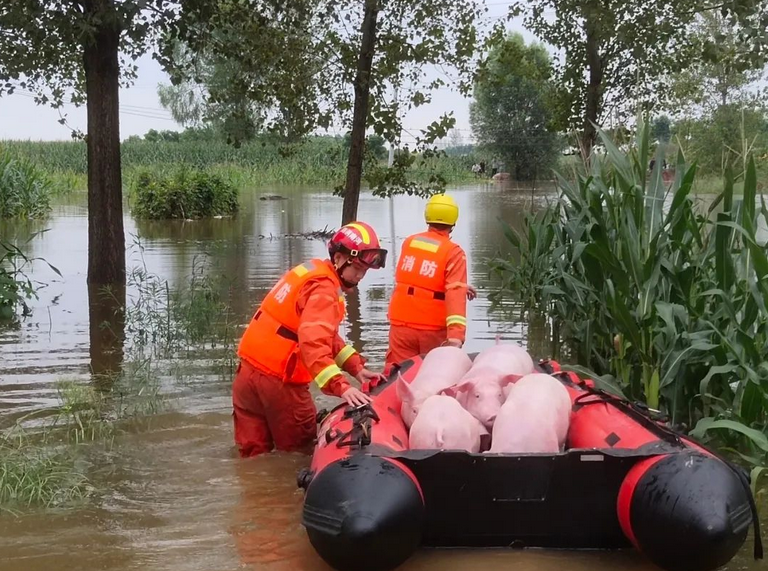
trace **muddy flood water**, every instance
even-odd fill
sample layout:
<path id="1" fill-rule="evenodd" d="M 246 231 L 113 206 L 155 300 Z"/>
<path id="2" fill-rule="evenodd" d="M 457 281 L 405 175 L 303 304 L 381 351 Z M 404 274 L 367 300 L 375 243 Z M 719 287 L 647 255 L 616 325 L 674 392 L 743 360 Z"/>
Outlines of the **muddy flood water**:
<path id="1" fill-rule="evenodd" d="M 230 379 L 213 370 L 204 350 L 183 357 L 183 375 L 169 376 L 161 385 L 169 407 L 148 420 L 124 426 L 109 449 L 94 449 L 81 466 L 96 490 L 91 498 L 71 507 L 0 513 L 0 571 L 86 570 L 231 571 L 242 569 L 306 571 L 329 569 L 315 553 L 301 524 L 302 492 L 296 487 L 296 473 L 310 462 L 307 456 L 277 453 L 247 460 L 237 458 L 232 437 Z M 338 226 L 342 201 L 325 190 L 272 188 L 267 193 L 283 195 L 287 200 L 258 200 L 266 191 L 244 192 L 241 211 L 237 218 L 188 222 L 138 222 L 125 213 L 129 268 L 141 265 L 174 285 L 189 276 L 197 255 L 208 252 L 236 286 L 229 301 L 241 326 L 247 323 L 260 299 L 287 268 L 325 252 L 323 241 L 283 235 Z M 0 428 L 8 428 L 25 415 L 57 406 L 56 382 L 64 378 L 89 383 L 89 318 L 86 282 L 87 224 L 84 195 L 78 195 L 55 207 L 49 220 L 31 225 L 2 224 L 0 238 L 20 240 L 37 230 L 49 229 L 26 246 L 27 255 L 43 257 L 62 272 L 61 278 L 37 261 L 31 277 L 46 284 L 33 304 L 33 314 L 14 329 L 0 329 Z M 479 298 L 468 306 L 468 351 L 478 350 L 493 342 L 496 335 L 524 344 L 535 357 L 550 355 L 546 331 L 540 326 L 514 320 L 510 306 L 489 313 L 488 293 L 493 286 L 486 260 L 505 247 L 498 216 L 518 225 L 523 211 L 544 203 L 547 193 L 482 184 L 452 190 L 462 210 L 454 237 L 467 251 L 471 282 L 479 289 Z M 364 193 L 358 215 L 377 229 L 391 257 L 386 270 L 370 271 L 357 292 L 348 297 L 349 314 L 344 333 L 370 361 L 371 369 L 381 370 L 387 339 L 386 307 L 392 288 L 396 253 L 404 237 L 423 228 L 422 201 L 408 196 L 385 201 Z M 651 570 L 655 568 L 632 550 L 613 552 L 451 550 L 419 552 L 401 568 L 405 570 L 497 569 L 551 571 Z M 768 563 L 753 563 L 751 536 L 738 556 L 727 567 L 731 570 L 768 570 Z M 768 525 L 768 504 L 761 505 L 764 533 Z M 333 399 L 320 398 L 320 405 L 334 404 Z M 129 246 L 138 240 L 144 249 Z"/>

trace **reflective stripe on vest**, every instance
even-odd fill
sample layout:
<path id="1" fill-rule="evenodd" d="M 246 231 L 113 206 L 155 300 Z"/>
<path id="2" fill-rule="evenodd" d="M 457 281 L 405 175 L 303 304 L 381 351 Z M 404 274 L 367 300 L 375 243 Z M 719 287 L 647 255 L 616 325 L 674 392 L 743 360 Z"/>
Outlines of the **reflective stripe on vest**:
<path id="1" fill-rule="evenodd" d="M 445 302 L 447 257 L 453 246 L 449 237 L 431 232 L 425 232 L 411 236 L 404 241 L 395 278 L 396 283 L 389 307 L 388 317 L 390 322 L 431 329 L 446 328 L 446 315 Z"/>
<path id="2" fill-rule="evenodd" d="M 297 332 L 300 320 L 296 307 L 300 292 L 306 283 L 320 277 L 330 277 L 340 289 L 340 284 L 335 271 L 322 260 L 314 259 L 290 270 L 280 279 L 265 297 L 243 335 L 238 348 L 238 355 L 252 365 L 265 372 L 280 377 L 284 382 L 301 383 L 310 383 L 313 379 L 300 358 Z M 343 295 L 339 294 L 340 315 L 343 320 L 346 310 Z M 321 382 L 324 370 L 315 379 L 322 388 L 334 375 Z"/>

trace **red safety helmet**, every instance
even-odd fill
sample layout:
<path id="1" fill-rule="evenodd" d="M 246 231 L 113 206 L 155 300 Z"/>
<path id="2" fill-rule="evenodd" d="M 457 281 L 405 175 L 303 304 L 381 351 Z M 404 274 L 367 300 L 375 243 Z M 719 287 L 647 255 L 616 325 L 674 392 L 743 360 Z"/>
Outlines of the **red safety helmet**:
<path id="1" fill-rule="evenodd" d="M 328 244 L 329 254 L 332 260 L 335 253 L 340 252 L 347 254 L 353 259 L 372 269 L 380 269 L 385 267 L 387 251 L 381 247 L 376 233 L 371 226 L 362 222 L 352 222 L 340 228 L 333 236 Z"/>

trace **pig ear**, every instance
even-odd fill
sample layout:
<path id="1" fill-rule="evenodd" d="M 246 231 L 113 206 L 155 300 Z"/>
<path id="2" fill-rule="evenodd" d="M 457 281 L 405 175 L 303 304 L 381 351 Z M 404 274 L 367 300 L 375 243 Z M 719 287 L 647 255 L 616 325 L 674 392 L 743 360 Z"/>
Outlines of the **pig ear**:
<path id="1" fill-rule="evenodd" d="M 446 389 L 441 390 L 439 394 L 441 394 L 456 398 L 460 393 L 469 391 L 474 384 L 470 381 L 463 381 Z"/>
<path id="2" fill-rule="evenodd" d="M 412 400 L 413 393 L 412 392 L 410 386 L 404 379 L 401 373 L 398 372 L 398 378 L 396 382 L 396 387 L 397 395 L 401 402 L 409 401 Z"/>
<path id="3" fill-rule="evenodd" d="M 522 375 L 514 374 L 509 374 L 501 378 L 500 383 L 501 387 L 503 388 L 515 383 L 522 377 Z"/>

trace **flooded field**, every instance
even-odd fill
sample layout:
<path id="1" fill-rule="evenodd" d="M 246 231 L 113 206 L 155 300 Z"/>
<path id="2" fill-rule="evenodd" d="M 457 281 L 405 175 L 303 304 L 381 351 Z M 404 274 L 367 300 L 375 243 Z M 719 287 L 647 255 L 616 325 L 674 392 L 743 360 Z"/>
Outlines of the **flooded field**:
<path id="1" fill-rule="evenodd" d="M 328 569 L 313 550 L 300 523 L 302 494 L 296 487 L 296 472 L 309 463 L 308 457 L 295 454 L 274 454 L 247 460 L 237 459 L 232 438 L 230 378 L 208 350 L 198 348 L 177 356 L 173 367 L 164 367 L 159 390 L 168 402 L 162 412 L 139 422 L 127 422 L 108 447 L 95 445 L 78 465 L 95 489 L 92 497 L 73 507 L 26 511 L 17 515 L 0 512 L 0 570 L 29 571 L 121 570 L 138 569 L 178 571 L 257 569 L 294 571 Z M 286 235 L 338 226 L 342 200 L 325 191 L 296 188 L 273 188 L 268 193 L 284 196 L 285 200 L 260 200 L 261 192 L 244 193 L 242 210 L 236 218 L 186 222 L 138 222 L 125 215 L 129 268 L 144 268 L 172 285 L 184 282 L 202 258 L 226 279 L 237 332 L 247 323 L 261 298 L 286 269 L 309 258 L 324 255 L 325 242 Z M 83 195 L 56 206 L 50 219 L 40 224 L 2 224 L 0 238 L 22 240 L 33 232 L 49 229 L 26 245 L 26 254 L 44 258 L 62 272 L 61 278 L 38 261 L 31 276 L 43 284 L 31 315 L 16 328 L 0 330 L 0 428 L 8 428 L 23 418 L 46 417 L 60 402 L 56 382 L 66 378 L 87 384 L 92 360 L 100 358 L 91 351 L 86 273 L 87 221 Z M 506 248 L 498 218 L 518 224 L 524 211 L 547 201 L 546 192 L 483 185 L 462 187 L 453 192 L 462 210 L 454 237 L 467 251 L 471 283 L 479 289 L 479 298 L 469 304 L 467 351 L 479 350 L 491 343 L 497 334 L 528 346 L 530 353 L 544 357 L 550 353 L 545 327 L 516 320 L 511 305 L 489 313 L 488 293 L 493 286 L 486 260 Z M 423 228 L 422 200 L 406 196 L 384 201 L 366 194 L 361 199 L 359 218 L 375 226 L 391 256 L 387 269 L 369 272 L 358 292 L 348 295 L 348 316 L 343 332 L 370 361 L 371 369 L 380 370 L 387 342 L 386 308 L 392 289 L 396 255 L 403 238 Z M 559 552 L 555 551 L 422 551 L 402 567 L 409 570 L 509 569 L 523 571 L 650 570 L 655 568 L 634 552 Z M 766 566 L 752 562 L 750 539 L 728 569 L 756 571 Z M 763 530 L 768 529 L 768 505 L 762 501 Z M 335 404 L 330 397 L 317 397 L 320 405 Z M 141 294 L 129 286 L 129 303 Z"/>

